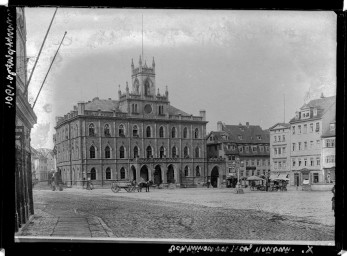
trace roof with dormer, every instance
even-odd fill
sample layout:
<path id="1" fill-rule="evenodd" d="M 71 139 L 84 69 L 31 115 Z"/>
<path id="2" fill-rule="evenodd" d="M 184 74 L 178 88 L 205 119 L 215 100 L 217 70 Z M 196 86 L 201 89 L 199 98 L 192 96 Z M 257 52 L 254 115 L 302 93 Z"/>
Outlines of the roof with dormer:
<path id="1" fill-rule="evenodd" d="M 110 99 L 100 99 L 97 97 L 90 101 L 86 102 L 85 106 L 85 110 L 96 111 L 100 109 L 102 111 L 112 111 L 120 112 L 119 109 L 119 101 L 113 100 L 109 98 Z"/>
<path id="2" fill-rule="evenodd" d="M 331 137 L 335 137 L 336 135 L 336 122 L 334 118 L 334 121 L 330 122 L 330 124 L 334 124 L 335 126 L 335 128 L 331 130 L 330 127 L 330 125 L 325 128 L 325 131 L 324 129 L 321 136 L 322 138 Z"/>
<path id="3" fill-rule="evenodd" d="M 305 119 L 304 120 L 306 121 L 312 119 L 319 119 L 323 117 L 326 112 L 332 105 L 336 103 L 336 96 L 332 96 L 330 97 L 325 97 L 317 99 L 312 100 L 301 107 L 300 110 L 302 110 L 310 108 L 314 109 L 315 107 L 317 110 L 317 114 L 316 116 Z M 295 116 L 294 118 L 291 119 L 289 123 L 296 122 L 300 120 L 301 122 L 301 119 L 297 120 Z"/>
<path id="4" fill-rule="evenodd" d="M 219 142 L 223 141 L 233 143 L 258 144 L 262 144 L 262 143 L 266 144 L 270 143 L 270 135 L 269 130 L 264 130 L 258 125 L 244 125 L 238 124 L 240 125 L 223 125 L 223 131 L 214 131 L 210 133 L 213 134 L 215 142 Z M 242 135 L 242 138 L 238 137 Z M 260 136 L 260 139 L 257 137 Z"/>

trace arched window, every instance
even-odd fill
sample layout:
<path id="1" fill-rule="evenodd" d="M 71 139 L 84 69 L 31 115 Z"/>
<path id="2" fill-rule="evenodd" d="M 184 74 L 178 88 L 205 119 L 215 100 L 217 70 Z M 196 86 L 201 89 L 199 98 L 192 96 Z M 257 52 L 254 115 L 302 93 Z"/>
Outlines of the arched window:
<path id="1" fill-rule="evenodd" d="M 184 155 L 185 159 L 187 157 L 189 157 L 189 151 L 187 146 L 185 147 L 184 148 Z"/>
<path id="2" fill-rule="evenodd" d="M 160 149 L 160 158 L 163 158 L 165 154 L 165 150 L 163 146 L 161 146 Z"/>
<path id="3" fill-rule="evenodd" d="M 124 129 L 124 125 L 122 124 L 120 125 L 119 126 L 119 136 L 120 136 L 124 137 L 125 135 Z"/>
<path id="4" fill-rule="evenodd" d="M 105 151 L 105 158 L 110 158 L 110 147 L 108 146 L 106 146 Z"/>
<path id="5" fill-rule="evenodd" d="M 122 167 L 120 171 L 120 177 L 121 179 L 125 179 L 125 169 Z"/>
<path id="6" fill-rule="evenodd" d="M 184 174 L 186 177 L 189 176 L 189 170 L 188 166 L 185 166 L 184 170 Z"/>
<path id="7" fill-rule="evenodd" d="M 111 169 L 108 167 L 106 170 L 106 180 L 112 179 L 111 178 Z"/>
<path id="8" fill-rule="evenodd" d="M 95 130 L 94 125 L 92 122 L 89 126 L 89 136 L 94 136 L 95 134 Z"/>
<path id="9" fill-rule="evenodd" d="M 91 180 L 96 180 L 96 172 L 95 168 L 92 168 L 90 173 L 91 177 L 90 175 Z"/>
<path id="10" fill-rule="evenodd" d="M 110 136 L 110 129 L 108 124 L 107 123 L 104 127 L 104 135 L 106 136 Z"/>
<path id="11" fill-rule="evenodd" d="M 172 138 L 176 138 L 176 129 L 174 126 L 172 129 L 172 135 L 171 133 L 172 137 Z"/>
<path id="12" fill-rule="evenodd" d="M 188 130 L 187 127 L 184 127 L 183 132 L 183 138 L 187 138 L 188 134 Z"/>
<path id="13" fill-rule="evenodd" d="M 147 158 L 150 158 L 152 155 L 152 150 L 151 146 L 148 146 L 146 150 L 147 154 Z"/>
<path id="14" fill-rule="evenodd" d="M 147 126 L 146 131 L 146 137 L 149 138 L 151 137 L 151 127 L 149 126 Z"/>
<path id="15" fill-rule="evenodd" d="M 197 127 L 195 130 L 195 137 L 196 139 L 199 138 L 199 130 Z"/>
<path id="16" fill-rule="evenodd" d="M 195 157 L 198 158 L 200 157 L 200 151 L 199 147 L 196 147 L 195 150 Z"/>
<path id="17" fill-rule="evenodd" d="M 138 158 L 139 156 L 139 151 L 137 146 L 135 146 L 134 149 L 134 158 Z"/>
<path id="18" fill-rule="evenodd" d="M 149 96 L 150 94 L 150 84 L 148 80 L 146 80 L 145 85 L 145 96 Z"/>
<path id="19" fill-rule="evenodd" d="M 164 128 L 161 126 L 159 129 L 159 137 L 162 138 L 164 137 Z"/>
<path id="20" fill-rule="evenodd" d="M 133 128 L 133 137 L 138 137 L 138 129 L 137 125 L 134 125 Z"/>
<path id="21" fill-rule="evenodd" d="M 121 146 L 119 150 L 120 154 L 120 158 L 125 158 L 125 150 L 124 146 Z"/>
<path id="22" fill-rule="evenodd" d="M 95 148 L 96 147 L 92 146 L 90 148 L 90 158 L 95 158 Z"/>
<path id="23" fill-rule="evenodd" d="M 200 168 L 198 165 L 196 168 L 196 177 L 200 177 Z"/>
<path id="24" fill-rule="evenodd" d="M 174 146 L 172 149 L 172 156 L 174 159 L 177 155 L 176 147 Z"/>

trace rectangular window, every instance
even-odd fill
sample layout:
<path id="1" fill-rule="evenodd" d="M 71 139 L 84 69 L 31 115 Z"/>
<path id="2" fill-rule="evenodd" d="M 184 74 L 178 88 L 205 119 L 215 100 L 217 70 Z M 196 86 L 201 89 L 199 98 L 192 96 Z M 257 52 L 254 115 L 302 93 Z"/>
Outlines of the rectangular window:
<path id="1" fill-rule="evenodd" d="M 320 148 L 320 140 L 317 140 L 316 143 L 317 148 Z"/>
<path id="2" fill-rule="evenodd" d="M 285 141 L 285 135 L 282 135 L 282 140 Z"/>
<path id="3" fill-rule="evenodd" d="M 299 142 L 298 145 L 298 149 L 300 152 L 301 148 L 301 142 Z"/>
<path id="4" fill-rule="evenodd" d="M 257 174 L 259 177 L 260 173 L 260 170 L 257 170 Z"/>
<path id="5" fill-rule="evenodd" d="M 296 162 L 294 158 L 292 161 L 292 166 L 295 167 Z"/>
<path id="6" fill-rule="evenodd" d="M 304 162 L 304 166 L 307 166 L 307 159 L 305 157 Z"/>
<path id="7" fill-rule="evenodd" d="M 245 149 L 246 152 L 249 152 L 249 146 L 246 146 Z"/>
<path id="8" fill-rule="evenodd" d="M 235 160 L 235 156 L 233 154 L 232 159 L 233 160 Z"/>
<path id="9" fill-rule="evenodd" d="M 277 155 L 277 148 L 274 148 L 274 155 Z"/>
<path id="10" fill-rule="evenodd" d="M 248 161 L 244 161 L 246 162 L 246 166 L 249 166 L 249 162 Z"/>
<path id="11" fill-rule="evenodd" d="M 312 158 L 310 158 L 310 166 L 314 166 L 314 159 Z"/>
<path id="12" fill-rule="evenodd" d="M 296 145 L 295 143 L 292 143 L 292 151 L 295 151 Z"/>
<path id="13" fill-rule="evenodd" d="M 298 125 L 298 134 L 301 134 L 301 125 Z"/>
<path id="14" fill-rule="evenodd" d="M 319 166 L 320 166 L 320 158 L 318 156 L 316 159 L 316 165 Z"/>
<path id="15" fill-rule="evenodd" d="M 301 159 L 299 159 L 298 162 L 298 166 L 301 166 Z"/>
<path id="16" fill-rule="evenodd" d="M 286 148 L 284 146 L 282 149 L 282 153 L 285 154 L 286 152 Z"/>
<path id="17" fill-rule="evenodd" d="M 313 146 L 313 141 L 310 141 L 310 149 L 313 149 L 314 145 Z"/>
<path id="18" fill-rule="evenodd" d="M 257 160 L 257 166 L 260 166 L 260 162 L 261 161 Z"/>
<path id="19" fill-rule="evenodd" d="M 281 136 L 278 136 L 278 140 L 280 143 L 281 139 Z"/>
<path id="20" fill-rule="evenodd" d="M 331 123 L 329 127 L 330 129 L 330 131 L 334 131 L 335 129 L 335 124 L 333 123 Z"/>
<path id="21" fill-rule="evenodd" d="M 320 128 L 318 121 L 316 124 L 316 132 L 319 132 Z"/>
<path id="22" fill-rule="evenodd" d="M 252 165 L 250 166 L 254 166 L 255 163 L 253 159 L 251 163 Z"/>
<path id="23" fill-rule="evenodd" d="M 249 172 L 250 171 L 246 170 L 246 176 L 249 176 Z"/>
<path id="24" fill-rule="evenodd" d="M 304 149 L 307 150 L 307 142 L 304 142 Z"/>
<path id="25" fill-rule="evenodd" d="M 307 124 L 305 124 L 304 127 L 303 133 L 305 133 L 306 135 L 307 131 Z"/>
<path id="26" fill-rule="evenodd" d="M 244 175 L 244 171 L 240 171 L 240 176 L 243 177 Z"/>
<path id="27" fill-rule="evenodd" d="M 292 126 L 292 134 L 295 134 L 295 126 Z"/>
<path id="28" fill-rule="evenodd" d="M 278 162 L 278 167 L 281 168 L 282 166 L 282 162 Z"/>
<path id="29" fill-rule="evenodd" d="M 310 123 L 310 131 L 312 134 L 313 130 L 313 123 Z"/>
<path id="30" fill-rule="evenodd" d="M 253 152 L 256 152 L 257 151 L 257 147 L 255 146 L 253 147 L 252 148 Z"/>
<path id="31" fill-rule="evenodd" d="M 278 154 L 281 155 L 281 148 L 278 148 Z"/>
<path id="32" fill-rule="evenodd" d="M 229 154 L 228 159 L 231 160 L 231 156 Z"/>
<path id="33" fill-rule="evenodd" d="M 240 153 L 241 152 L 243 152 L 243 147 L 241 145 L 239 148 Z"/>

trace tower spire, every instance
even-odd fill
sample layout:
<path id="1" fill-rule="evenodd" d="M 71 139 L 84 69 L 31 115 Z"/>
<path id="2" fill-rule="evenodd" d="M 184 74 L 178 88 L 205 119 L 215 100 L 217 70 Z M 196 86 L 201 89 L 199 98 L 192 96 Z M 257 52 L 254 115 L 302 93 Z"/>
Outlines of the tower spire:
<path id="1" fill-rule="evenodd" d="M 142 15 L 142 59 L 143 57 L 143 13 Z"/>

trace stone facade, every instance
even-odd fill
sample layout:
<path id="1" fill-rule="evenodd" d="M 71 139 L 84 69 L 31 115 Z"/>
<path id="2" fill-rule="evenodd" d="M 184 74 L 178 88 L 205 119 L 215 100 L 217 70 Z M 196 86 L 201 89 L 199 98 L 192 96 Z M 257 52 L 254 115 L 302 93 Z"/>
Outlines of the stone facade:
<path id="1" fill-rule="evenodd" d="M 291 129 L 290 136 L 291 150 L 290 148 L 291 162 L 291 172 L 290 185 L 302 185 L 305 179 L 307 184 L 320 183 L 324 183 L 325 181 L 322 164 L 322 135 L 323 133 L 335 118 L 336 108 L 336 96 L 328 97 L 323 96 L 319 99 L 313 100 L 302 106 L 299 111 L 296 112 L 296 116 L 290 120 Z"/>
<path id="2" fill-rule="evenodd" d="M 192 183 L 201 183 L 206 173 L 206 143 L 205 139 L 206 129 L 205 111 L 200 111 L 200 116 L 194 116 L 186 113 L 170 105 L 168 88 L 163 95 L 156 88 L 154 58 L 151 66 L 147 66 L 146 62 L 143 64 L 140 56 L 138 68 L 131 62 L 131 91 L 127 82 L 125 92 L 118 91 L 118 101 L 110 99 L 103 100 L 96 97 L 91 101 L 78 103 L 71 112 L 62 117 L 57 117 L 56 133 L 54 137 L 57 167 L 64 183 L 68 185 L 80 185 L 83 180 L 90 178 L 94 185 L 104 185 L 113 180 L 151 180 L 155 183 L 165 185 L 171 183 L 179 184 Z"/>
<path id="3" fill-rule="evenodd" d="M 278 123 L 270 128 L 269 127 L 270 135 L 270 157 L 271 169 L 270 178 L 276 177 L 277 178 L 290 178 L 290 123 Z"/>
<path id="4" fill-rule="evenodd" d="M 15 199 L 15 211 L 16 231 L 25 223 L 28 221 L 30 215 L 34 214 L 32 187 L 32 172 L 30 138 L 31 129 L 38 119 L 28 101 L 27 86 L 26 40 L 26 29 L 24 8 L 16 8 L 17 21 L 16 30 L 16 114 L 15 118 L 16 132 L 15 130 L 16 136 L 15 144 L 16 150 L 16 161 L 15 180 L 16 184 Z"/>
<path id="5" fill-rule="evenodd" d="M 211 131 L 207 137 L 207 151 L 208 173 L 208 177 L 210 177 L 212 185 L 216 187 L 224 185 L 230 186 L 237 181 L 237 175 L 240 179 L 255 175 L 267 175 L 270 171 L 269 132 L 268 130 L 263 130 L 260 126 L 254 125 L 249 125 L 248 121 L 245 125 L 228 125 L 218 122 L 217 125 L 217 131 Z"/>
<path id="6" fill-rule="evenodd" d="M 336 182 L 335 169 L 335 158 L 336 152 L 335 147 L 336 143 L 335 130 L 336 129 L 335 124 L 335 120 L 333 120 L 326 129 L 323 133 L 321 137 L 322 139 L 322 166 L 323 178 L 326 183 Z"/>

